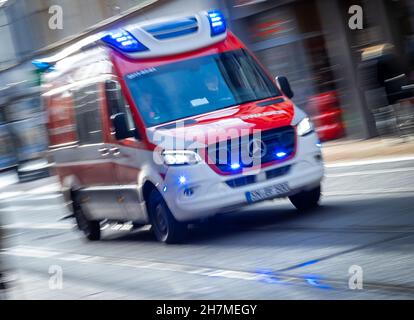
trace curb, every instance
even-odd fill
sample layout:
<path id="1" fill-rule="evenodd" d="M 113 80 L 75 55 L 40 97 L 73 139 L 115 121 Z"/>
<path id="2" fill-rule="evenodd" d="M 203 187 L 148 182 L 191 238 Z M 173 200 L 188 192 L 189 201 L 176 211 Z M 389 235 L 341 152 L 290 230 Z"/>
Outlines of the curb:
<path id="1" fill-rule="evenodd" d="M 355 166 L 370 165 L 384 163 L 400 162 L 407 161 L 414 161 L 414 154 L 410 155 L 397 157 L 376 157 L 368 158 L 361 160 L 338 161 L 334 161 L 325 163 L 325 167 L 329 168 L 342 167 Z"/>

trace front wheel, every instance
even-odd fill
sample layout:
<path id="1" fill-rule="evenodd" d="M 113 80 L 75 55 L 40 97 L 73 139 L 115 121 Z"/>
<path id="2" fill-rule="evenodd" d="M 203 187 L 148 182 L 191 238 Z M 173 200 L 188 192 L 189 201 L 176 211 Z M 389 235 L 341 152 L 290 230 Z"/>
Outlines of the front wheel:
<path id="1" fill-rule="evenodd" d="M 78 228 L 83 232 L 85 236 L 88 240 L 95 241 L 100 240 L 101 236 L 101 230 L 99 221 L 92 221 L 87 218 L 81 205 L 80 200 L 78 196 L 73 196 L 73 206 L 74 214 Z"/>
<path id="2" fill-rule="evenodd" d="M 321 187 L 319 184 L 319 186 L 311 190 L 307 191 L 303 191 L 295 195 L 289 197 L 290 200 L 293 205 L 300 211 L 308 211 L 318 207 L 321 195 Z"/>
<path id="3" fill-rule="evenodd" d="M 182 241 L 186 233 L 187 229 L 187 225 L 183 223 L 177 221 L 173 216 L 162 196 L 158 191 L 159 190 L 154 190 L 151 194 L 149 198 L 148 205 L 149 215 L 153 231 L 158 241 L 165 243 L 177 243 Z"/>

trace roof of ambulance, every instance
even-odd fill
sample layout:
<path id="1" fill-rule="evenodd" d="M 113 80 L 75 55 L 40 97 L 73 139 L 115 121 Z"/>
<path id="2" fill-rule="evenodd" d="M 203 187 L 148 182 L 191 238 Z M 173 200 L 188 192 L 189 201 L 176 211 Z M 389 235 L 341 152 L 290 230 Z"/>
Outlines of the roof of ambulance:
<path id="1" fill-rule="evenodd" d="M 219 10 L 197 12 L 192 15 L 180 16 L 151 20 L 125 26 L 121 28 L 101 32 L 83 39 L 67 47 L 56 54 L 46 58 L 34 61 L 33 64 L 40 69 L 46 70 L 57 64 L 62 60 L 93 47 L 97 47 L 99 44 L 108 46 L 119 52 L 121 56 L 136 59 L 151 59 L 178 55 L 203 49 L 223 41 L 227 38 L 227 27 L 225 19 L 223 15 Z"/>

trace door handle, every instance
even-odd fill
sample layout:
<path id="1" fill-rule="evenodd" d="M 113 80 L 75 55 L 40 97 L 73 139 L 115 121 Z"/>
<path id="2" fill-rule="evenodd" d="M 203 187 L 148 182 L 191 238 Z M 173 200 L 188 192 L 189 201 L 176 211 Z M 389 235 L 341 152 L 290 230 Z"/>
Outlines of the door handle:
<path id="1" fill-rule="evenodd" d="M 106 156 L 110 154 L 110 149 L 105 147 L 103 148 L 98 149 L 99 153 L 100 151 L 101 156 Z"/>
<path id="2" fill-rule="evenodd" d="M 113 155 L 116 156 L 120 154 L 120 149 L 116 147 L 113 148 L 112 149 L 111 147 L 110 152 L 112 152 Z"/>

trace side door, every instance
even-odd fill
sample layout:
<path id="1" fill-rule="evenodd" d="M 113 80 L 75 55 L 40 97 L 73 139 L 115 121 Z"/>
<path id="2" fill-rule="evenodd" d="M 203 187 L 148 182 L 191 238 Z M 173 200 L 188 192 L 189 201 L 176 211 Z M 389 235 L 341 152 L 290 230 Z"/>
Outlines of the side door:
<path id="1" fill-rule="evenodd" d="M 91 218 L 98 220 L 107 219 L 121 220 L 126 220 L 126 212 L 120 200 L 119 185 L 115 171 L 114 156 L 114 151 L 106 133 L 108 130 L 108 126 L 104 120 L 106 116 L 104 113 L 104 100 L 105 94 L 103 82 L 89 84 L 86 86 L 77 88 L 73 91 L 74 107 L 74 113 L 78 143 L 78 147 L 66 156 L 76 159 L 72 163 L 75 167 L 76 178 L 81 185 L 82 202 Z"/>
<path id="2" fill-rule="evenodd" d="M 120 198 L 131 221 L 142 223 L 147 223 L 144 209 L 145 203 L 138 197 L 138 177 L 140 172 L 146 161 L 147 156 L 152 156 L 152 153 L 147 151 L 144 144 L 138 134 L 130 107 L 127 103 L 120 86 L 119 82 L 115 78 L 106 82 L 106 96 L 109 116 L 109 120 L 118 114 L 125 114 L 125 121 L 124 125 L 131 134 L 131 136 L 123 139 L 117 139 L 112 121 L 109 122 L 111 126 L 110 130 L 110 137 L 109 137 L 114 158 L 114 169 L 120 186 L 119 190 L 120 194 Z"/>

